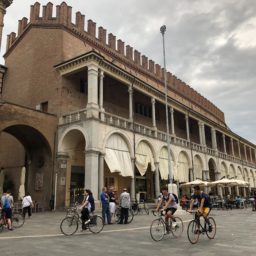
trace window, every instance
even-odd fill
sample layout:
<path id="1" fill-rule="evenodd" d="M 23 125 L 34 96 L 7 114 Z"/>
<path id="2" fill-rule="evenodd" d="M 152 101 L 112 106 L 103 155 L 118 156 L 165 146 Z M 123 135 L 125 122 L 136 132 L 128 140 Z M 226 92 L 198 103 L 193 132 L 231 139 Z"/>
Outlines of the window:
<path id="1" fill-rule="evenodd" d="M 152 116 L 152 111 L 151 106 L 144 105 L 140 103 L 135 103 L 135 113 L 142 115 L 146 117 L 147 117 L 151 118 Z"/>
<path id="2" fill-rule="evenodd" d="M 41 111 L 44 112 L 48 112 L 48 101 L 46 102 L 41 103 Z"/>

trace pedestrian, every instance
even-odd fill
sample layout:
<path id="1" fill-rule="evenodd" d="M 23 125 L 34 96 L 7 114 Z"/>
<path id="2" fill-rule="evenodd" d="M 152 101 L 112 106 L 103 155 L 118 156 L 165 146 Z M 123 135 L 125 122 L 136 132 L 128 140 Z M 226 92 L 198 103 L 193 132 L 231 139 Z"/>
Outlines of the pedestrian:
<path id="1" fill-rule="evenodd" d="M 111 221 L 110 211 L 109 206 L 109 197 L 107 192 L 107 188 L 103 186 L 102 191 L 100 195 L 100 198 L 102 206 L 102 216 L 104 223 L 112 224 Z"/>
<path id="2" fill-rule="evenodd" d="M 128 224 L 128 220 L 129 214 L 130 203 L 131 199 L 130 198 L 130 194 L 128 193 L 126 188 L 123 188 L 123 191 L 120 196 L 120 203 L 121 211 L 120 220 L 119 224 Z"/>
<path id="3" fill-rule="evenodd" d="M 111 222 L 113 222 L 112 219 L 115 213 L 116 207 L 116 196 L 114 190 L 115 189 L 111 186 L 109 189 L 109 194 L 108 192 L 109 200 L 109 205 L 111 220 Z"/>
<path id="4" fill-rule="evenodd" d="M 13 230 L 12 225 L 12 220 L 11 222 L 12 216 L 13 199 L 13 197 L 10 193 L 10 191 L 5 191 L 2 196 L 1 198 L 2 212 L 4 214 L 5 214 L 7 220 L 8 228 L 11 232 Z"/>
<path id="5" fill-rule="evenodd" d="M 32 214 L 32 208 L 34 207 L 32 199 L 30 193 L 28 193 L 23 197 L 22 204 L 22 208 L 23 218 L 25 218 L 27 211 L 28 213 L 28 218 L 30 218 Z"/>

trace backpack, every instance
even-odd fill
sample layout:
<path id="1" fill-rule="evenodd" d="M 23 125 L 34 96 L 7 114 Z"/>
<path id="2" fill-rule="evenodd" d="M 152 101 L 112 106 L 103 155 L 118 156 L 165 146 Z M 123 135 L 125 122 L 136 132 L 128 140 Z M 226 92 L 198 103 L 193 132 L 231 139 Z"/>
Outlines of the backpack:
<path id="1" fill-rule="evenodd" d="M 94 199 L 92 195 L 89 195 L 89 196 L 88 200 L 91 206 L 91 209 L 90 209 L 92 213 L 95 209 L 95 204 Z"/>
<path id="2" fill-rule="evenodd" d="M 10 207 L 10 203 L 9 198 L 5 196 L 4 201 L 3 208 L 5 209 L 9 209 Z"/>
<path id="3" fill-rule="evenodd" d="M 176 194 L 172 193 L 173 197 L 174 197 L 177 204 L 179 203 L 179 200 Z"/>

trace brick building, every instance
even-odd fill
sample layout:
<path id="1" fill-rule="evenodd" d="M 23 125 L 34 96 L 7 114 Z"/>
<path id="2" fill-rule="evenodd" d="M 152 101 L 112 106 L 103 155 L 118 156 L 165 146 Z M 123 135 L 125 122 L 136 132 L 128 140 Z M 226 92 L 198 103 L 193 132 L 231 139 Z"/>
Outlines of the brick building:
<path id="1" fill-rule="evenodd" d="M 0 116 L 1 120 L 0 131 L 0 158 L 2 169 L 2 182 L 7 178 L 13 181 L 15 194 L 17 198 L 22 167 L 26 169 L 25 189 L 30 191 L 33 197 L 45 204 L 49 201 L 51 195 L 55 195 L 55 202 L 58 208 L 70 204 L 75 189 L 86 187 L 92 189 L 94 195 L 98 195 L 102 187 L 113 185 L 118 192 L 124 185 L 130 190 L 133 198 L 137 195 L 151 200 L 158 195 L 160 186 L 168 182 L 167 138 L 165 116 L 164 69 L 146 56 L 135 50 L 102 27 L 97 28 L 95 22 L 88 20 L 85 24 L 85 16 L 78 12 L 72 24 L 72 8 L 64 2 L 56 7 L 56 17 L 53 17 L 53 6 L 50 2 L 42 8 L 38 2 L 31 6 L 30 18 L 22 18 L 18 23 L 18 32 L 8 35 L 5 57 L 5 65 L 1 67 L 2 78 L 0 92 L 1 97 Z M 229 193 L 247 195 L 251 189 L 256 188 L 256 146 L 233 132 L 226 125 L 223 112 L 188 85 L 167 71 L 169 117 L 170 121 L 171 163 L 174 182 L 178 185 L 196 178 L 217 180 L 224 176 L 237 178 L 249 182 L 250 186 L 241 188 L 235 187 L 230 191 L 218 188 L 218 194 Z"/>

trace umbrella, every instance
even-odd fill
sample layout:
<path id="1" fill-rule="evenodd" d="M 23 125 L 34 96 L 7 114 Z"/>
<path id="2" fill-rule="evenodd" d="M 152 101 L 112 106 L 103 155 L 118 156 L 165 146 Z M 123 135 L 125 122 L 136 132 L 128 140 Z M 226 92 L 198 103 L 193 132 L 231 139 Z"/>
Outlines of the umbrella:
<path id="1" fill-rule="evenodd" d="M 222 178 L 224 179 L 214 181 L 209 184 L 211 186 L 217 185 L 230 186 L 234 186 L 239 185 L 237 181 L 237 180 L 225 178 Z"/>
<path id="2" fill-rule="evenodd" d="M 199 180 L 201 179 L 196 179 L 196 180 L 179 185 L 182 187 L 185 186 L 189 186 L 187 187 L 192 186 L 197 186 L 195 185 L 202 186 L 208 186 L 208 185 L 210 182 Z"/>
<path id="3" fill-rule="evenodd" d="M 243 180 L 233 179 L 231 180 L 236 182 L 238 186 L 244 187 L 249 186 L 249 183 Z"/>

